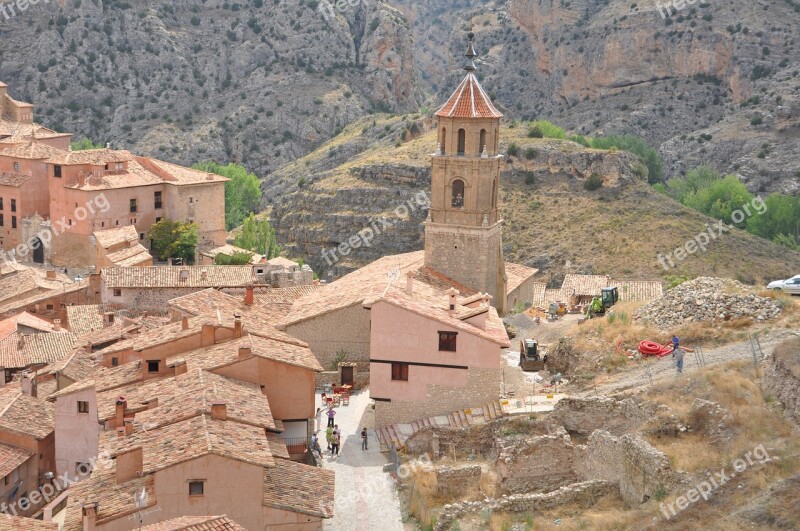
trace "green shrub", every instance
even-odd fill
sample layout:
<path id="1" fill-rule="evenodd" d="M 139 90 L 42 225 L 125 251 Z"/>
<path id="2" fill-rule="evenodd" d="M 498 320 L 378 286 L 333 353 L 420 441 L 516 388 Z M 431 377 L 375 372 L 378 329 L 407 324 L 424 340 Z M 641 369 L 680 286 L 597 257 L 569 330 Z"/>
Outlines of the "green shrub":
<path id="1" fill-rule="evenodd" d="M 584 183 L 584 189 L 588 191 L 593 191 L 598 189 L 602 187 L 603 181 L 601 177 L 597 173 L 592 173 L 586 180 Z"/>
<path id="2" fill-rule="evenodd" d="M 538 152 L 535 148 L 531 147 L 527 147 L 525 150 L 524 155 L 527 160 L 533 160 L 537 157 L 538 153 Z"/>
<path id="3" fill-rule="evenodd" d="M 519 155 L 520 150 L 519 146 L 515 143 L 514 144 L 513 142 L 508 145 L 507 152 L 509 156 L 516 157 Z"/>

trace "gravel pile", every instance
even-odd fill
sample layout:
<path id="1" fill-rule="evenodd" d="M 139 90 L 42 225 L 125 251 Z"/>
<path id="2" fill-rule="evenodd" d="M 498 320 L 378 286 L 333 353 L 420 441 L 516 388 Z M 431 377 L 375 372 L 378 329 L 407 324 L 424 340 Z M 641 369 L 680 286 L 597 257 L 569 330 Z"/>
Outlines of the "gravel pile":
<path id="1" fill-rule="evenodd" d="M 702 277 L 686 282 L 668 291 L 663 297 L 652 302 L 635 312 L 635 318 L 651 322 L 660 327 L 671 327 L 697 322 L 722 322 L 747 317 L 757 321 L 765 321 L 776 317 L 781 311 L 774 299 L 757 296 L 751 288 L 733 280 L 707 277 Z"/>

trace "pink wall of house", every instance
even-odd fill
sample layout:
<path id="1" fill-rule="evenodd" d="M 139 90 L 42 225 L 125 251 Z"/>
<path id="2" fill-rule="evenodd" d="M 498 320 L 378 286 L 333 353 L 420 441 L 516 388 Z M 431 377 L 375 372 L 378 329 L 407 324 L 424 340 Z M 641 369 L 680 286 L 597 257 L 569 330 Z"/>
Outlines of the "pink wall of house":
<path id="1" fill-rule="evenodd" d="M 101 427 L 98 421 L 98 416 L 96 395 L 94 387 L 56 398 L 55 406 L 55 450 L 56 470 L 58 475 L 68 472 L 71 478 L 76 476 L 76 464 L 89 462 L 98 452 L 98 437 Z M 85 401 L 89 403 L 89 413 L 78 413 L 78 401 Z"/>
<path id="2" fill-rule="evenodd" d="M 376 397 L 403 400 L 424 400 L 429 385 L 460 387 L 466 386 L 469 371 L 462 369 L 412 365 L 408 368 L 408 381 L 391 381 L 391 365 L 387 363 L 375 363 L 375 360 L 453 366 L 483 369 L 499 369 L 501 365 L 501 349 L 498 344 L 380 300 L 372 305 L 371 314 L 372 327 L 370 349 L 371 364 L 370 369 L 370 382 L 371 394 Z M 458 331 L 456 352 L 439 352 L 439 331 Z"/>

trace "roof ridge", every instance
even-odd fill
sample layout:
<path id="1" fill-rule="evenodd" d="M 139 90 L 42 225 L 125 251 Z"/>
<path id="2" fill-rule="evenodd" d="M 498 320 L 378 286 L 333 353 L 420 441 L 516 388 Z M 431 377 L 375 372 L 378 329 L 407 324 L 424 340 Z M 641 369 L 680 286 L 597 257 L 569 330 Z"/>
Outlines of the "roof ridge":
<path id="1" fill-rule="evenodd" d="M 21 390 L 16 392 L 19 393 L 11 399 L 8 404 L 4 407 L 2 411 L 0 411 L 0 417 L 2 417 L 19 398 L 23 394 Z"/>

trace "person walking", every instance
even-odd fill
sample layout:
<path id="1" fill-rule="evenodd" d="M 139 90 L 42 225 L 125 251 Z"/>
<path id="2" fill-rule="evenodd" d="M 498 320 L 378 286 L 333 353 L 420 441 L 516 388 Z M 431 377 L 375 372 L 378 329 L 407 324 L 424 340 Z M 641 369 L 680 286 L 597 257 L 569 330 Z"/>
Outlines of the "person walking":
<path id="1" fill-rule="evenodd" d="M 319 443 L 317 434 L 316 433 L 312 435 L 311 442 L 311 448 L 312 452 L 314 452 L 318 455 L 320 459 L 323 459 L 323 455 Z"/>
<path id="2" fill-rule="evenodd" d="M 368 450 L 368 434 L 367 429 L 365 426 L 361 431 L 362 447 L 362 451 L 364 451 Z"/>
<path id="3" fill-rule="evenodd" d="M 341 442 L 341 436 L 338 432 L 334 434 L 333 438 L 332 451 L 332 455 L 334 455 L 338 456 Z"/>
<path id="4" fill-rule="evenodd" d="M 333 427 L 328 426 L 326 430 L 327 451 L 331 451 L 332 444 L 333 440 Z"/>
<path id="5" fill-rule="evenodd" d="M 336 414 L 336 412 L 332 406 L 329 406 L 327 412 L 328 421 L 327 426 L 329 427 L 333 427 L 334 425 L 334 418 Z"/>

